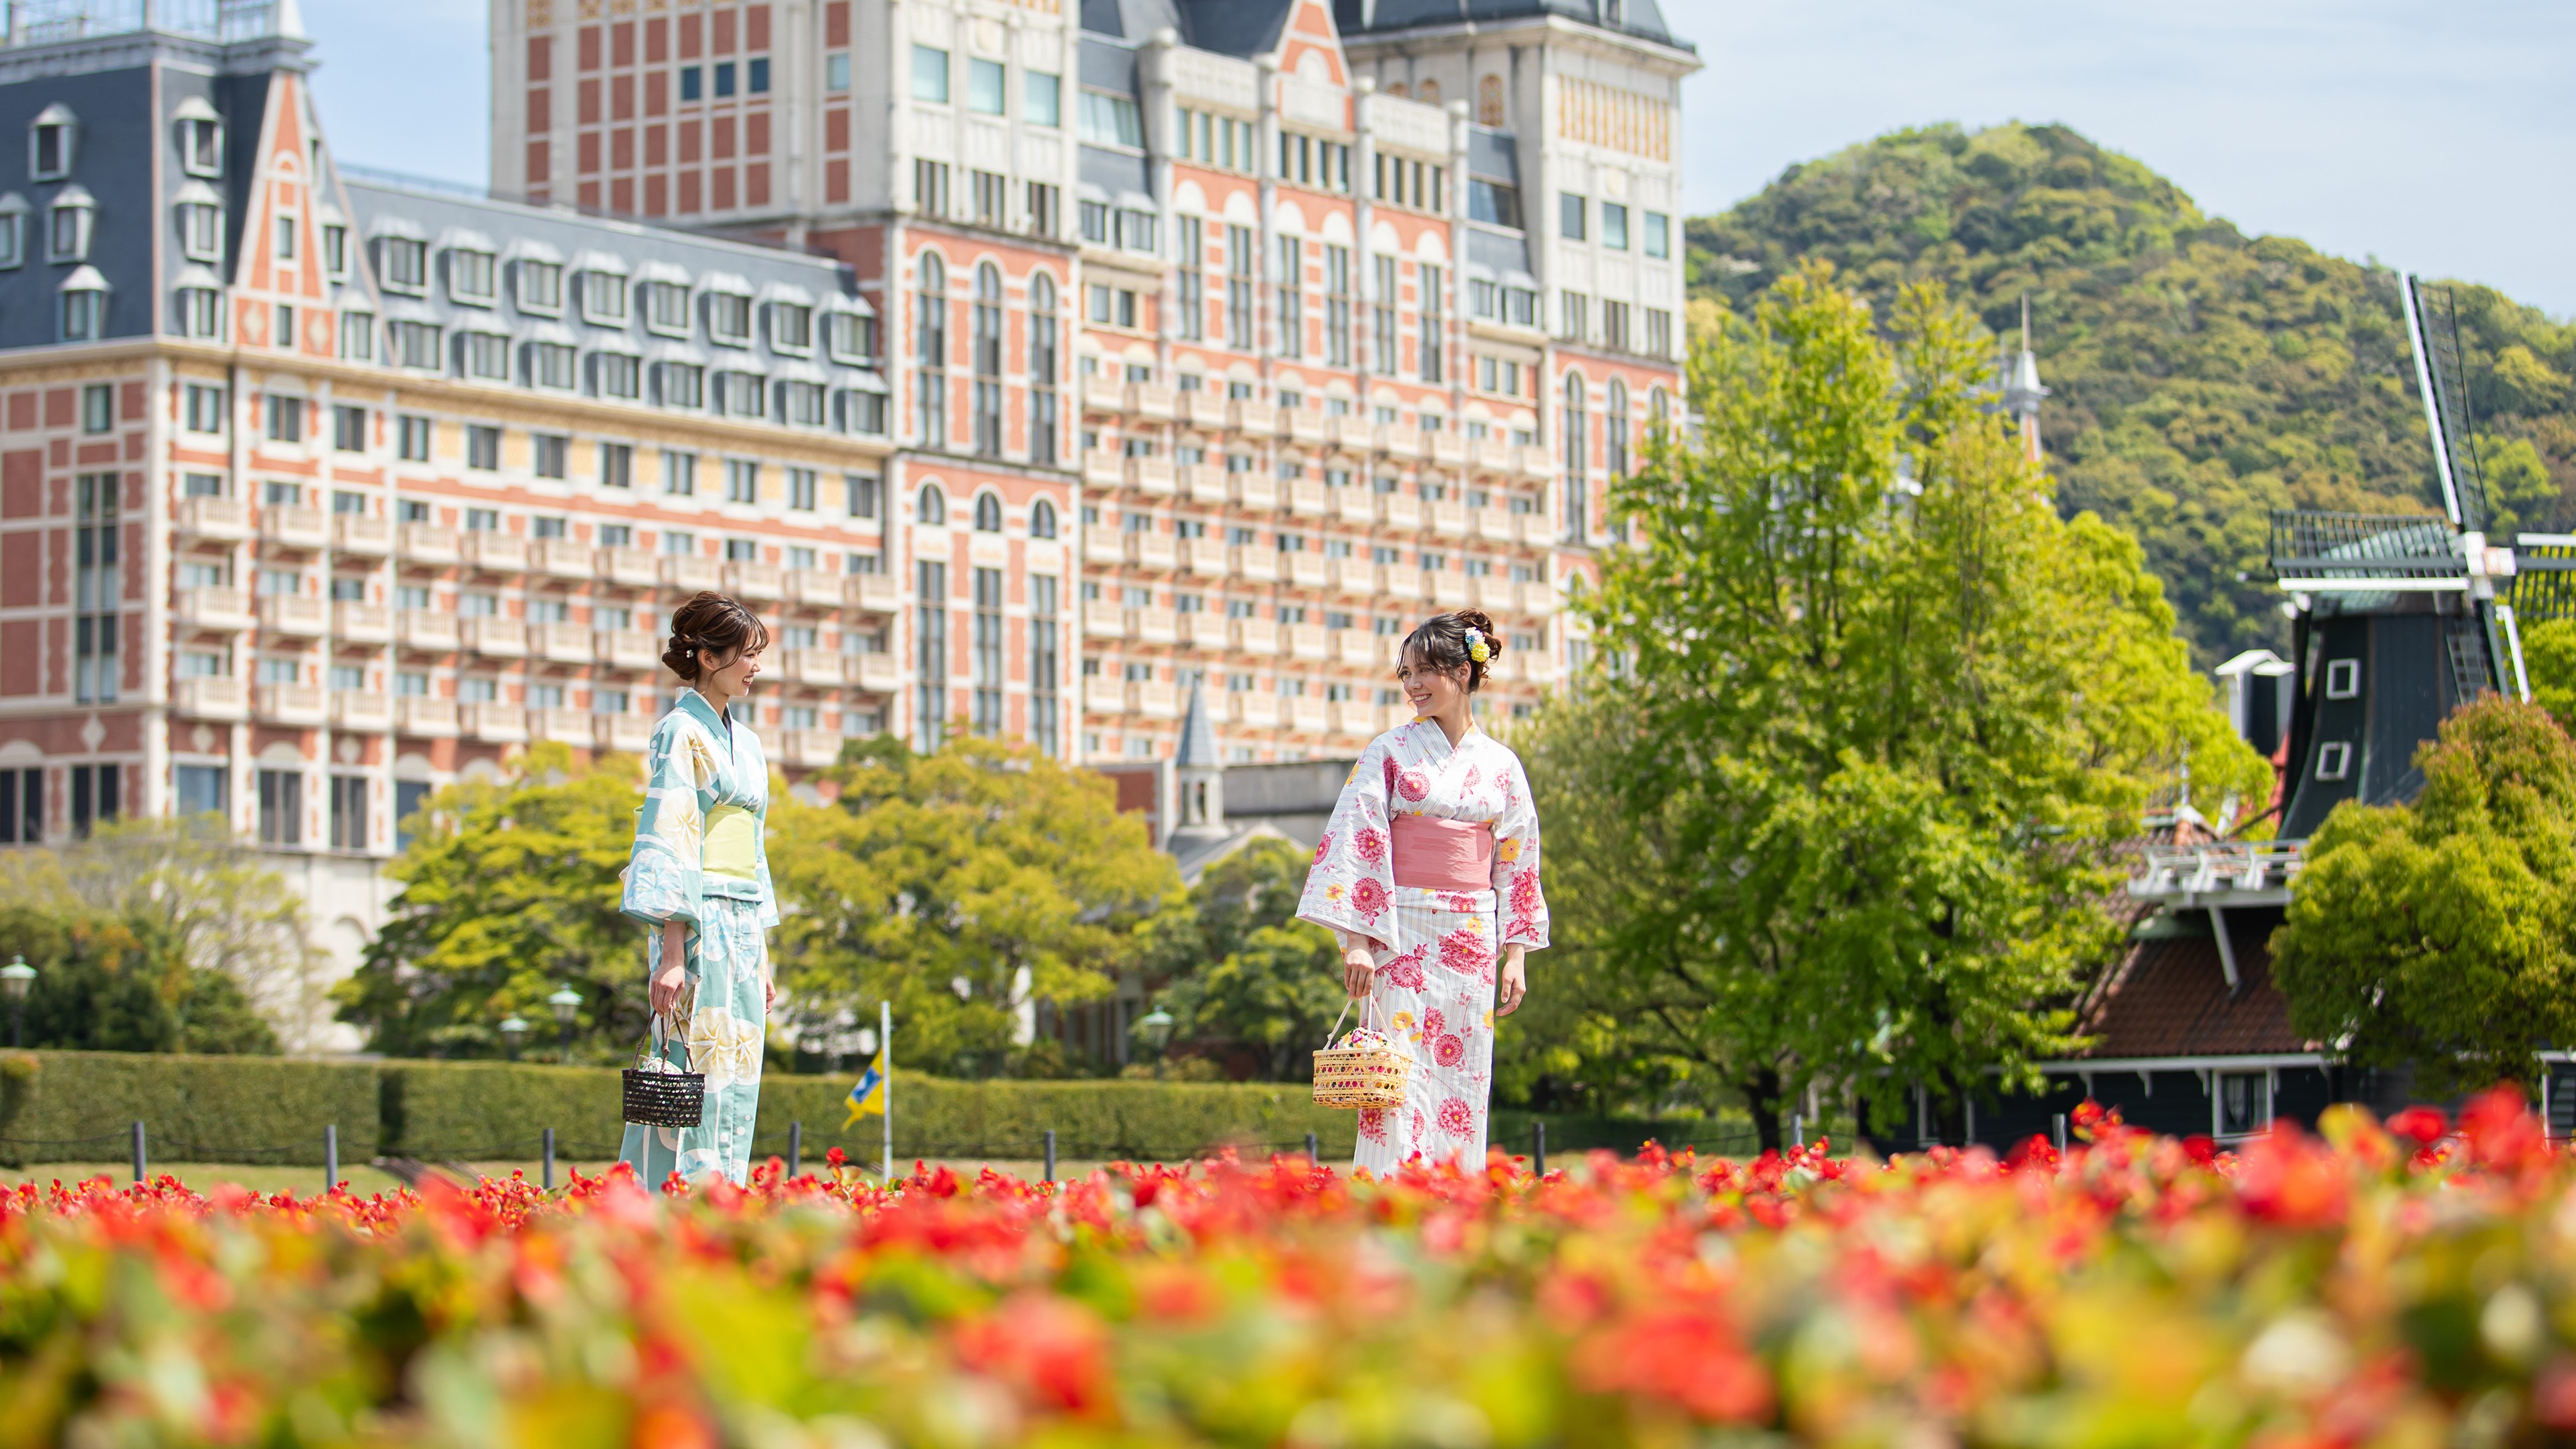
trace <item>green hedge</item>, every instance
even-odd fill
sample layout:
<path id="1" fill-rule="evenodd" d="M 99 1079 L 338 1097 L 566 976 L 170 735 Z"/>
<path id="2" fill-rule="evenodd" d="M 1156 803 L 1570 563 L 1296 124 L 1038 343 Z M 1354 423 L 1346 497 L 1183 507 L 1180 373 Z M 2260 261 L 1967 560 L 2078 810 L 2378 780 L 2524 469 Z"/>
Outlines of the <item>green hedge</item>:
<path id="1" fill-rule="evenodd" d="M 527 1160 L 538 1156 L 543 1128 L 554 1127 L 560 1156 L 589 1162 L 613 1156 L 623 1132 L 615 1069 L 409 1060 L 329 1063 L 247 1057 L 31 1051 L 0 1060 L 0 1162 L 121 1160 L 130 1122 L 143 1120 L 152 1160 L 312 1165 L 321 1162 L 323 1126 L 337 1124 L 343 1163 L 393 1155 L 435 1161 Z M 1315 1107 L 1303 1085 L 1108 1081 L 964 1081 L 899 1072 L 894 1085 L 897 1160 L 948 1156 L 1035 1160 L 1051 1127 L 1062 1159 L 1178 1159 L 1230 1144 L 1248 1151 L 1295 1150 L 1313 1132 L 1327 1160 L 1351 1155 L 1355 1114 Z M 871 1166 L 879 1158 L 882 1126 L 874 1117 L 842 1130 L 851 1078 L 771 1075 L 763 1082 L 755 1151 L 783 1155 L 791 1122 L 801 1122 L 809 1161 L 838 1145 Z M 1644 1139 L 1745 1151 L 1743 1123 L 1638 1122 L 1503 1110 L 1495 1114 L 1493 1141 L 1515 1153 L 1529 1150 L 1531 1124 L 1546 1120 L 1551 1153 L 1602 1147 L 1632 1153 Z"/>

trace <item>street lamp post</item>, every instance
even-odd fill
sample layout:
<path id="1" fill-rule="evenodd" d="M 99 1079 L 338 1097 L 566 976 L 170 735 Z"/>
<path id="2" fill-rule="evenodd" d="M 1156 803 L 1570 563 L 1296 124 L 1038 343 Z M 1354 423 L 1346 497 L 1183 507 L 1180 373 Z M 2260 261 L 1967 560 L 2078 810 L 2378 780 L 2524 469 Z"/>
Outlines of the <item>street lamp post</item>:
<path id="1" fill-rule="evenodd" d="M 1135 1023 L 1136 1028 L 1144 1034 L 1155 1055 L 1155 1071 L 1158 1079 L 1165 1075 L 1164 1052 L 1175 1024 L 1174 1018 L 1164 1009 L 1158 1007 Z"/>
<path id="2" fill-rule="evenodd" d="M 581 995 L 567 985 L 545 998 L 558 1026 L 559 1059 L 569 1063 L 569 1046 L 572 1029 L 582 1001 Z"/>
<path id="3" fill-rule="evenodd" d="M 530 1029 L 530 1024 L 515 1014 L 503 1021 L 498 1028 L 504 1038 L 508 1059 L 513 1062 L 518 1060 L 520 1044 Z"/>
<path id="4" fill-rule="evenodd" d="M 13 1049 L 23 1049 L 23 1023 L 25 1004 L 38 971 L 26 964 L 23 955 L 16 955 L 6 967 L 0 967 L 0 991 L 5 991 L 11 1007 Z"/>

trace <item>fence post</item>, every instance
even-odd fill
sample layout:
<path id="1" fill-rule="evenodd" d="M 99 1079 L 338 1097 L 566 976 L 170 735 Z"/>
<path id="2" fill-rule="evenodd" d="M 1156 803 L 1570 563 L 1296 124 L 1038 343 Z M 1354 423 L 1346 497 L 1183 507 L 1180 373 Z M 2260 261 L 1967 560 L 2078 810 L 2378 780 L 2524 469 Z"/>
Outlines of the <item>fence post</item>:
<path id="1" fill-rule="evenodd" d="M 543 1190 L 550 1193 L 554 1190 L 555 1180 L 556 1138 L 555 1129 L 547 1127 L 542 1130 L 542 1157 L 541 1178 Z"/>
<path id="2" fill-rule="evenodd" d="M 787 1165 L 787 1174 L 791 1179 L 800 1174 L 801 1158 L 801 1120 L 791 1120 L 788 1138 Z"/>
<path id="3" fill-rule="evenodd" d="M 336 1124 L 327 1124 L 324 1133 L 324 1146 L 326 1177 L 324 1192 L 326 1196 L 337 1187 L 339 1179 L 339 1155 Z"/>
<path id="4" fill-rule="evenodd" d="M 1546 1130 L 1544 1121 L 1533 1122 L 1533 1161 L 1535 1174 L 1542 1178 L 1546 1175 Z"/>
<path id="5" fill-rule="evenodd" d="M 1792 1113 L 1793 1144 L 1802 1148 L 1805 1144 L 1804 1121 L 1803 1113 Z"/>
<path id="6" fill-rule="evenodd" d="M 1320 1166 L 1318 1134 L 1307 1132 L 1304 1138 L 1305 1151 L 1310 1167 Z"/>
<path id="7" fill-rule="evenodd" d="M 144 1122 L 137 1120 L 131 1124 L 131 1162 L 133 1183 L 139 1186 L 145 1182 L 147 1169 L 146 1142 L 146 1131 Z"/>
<path id="8" fill-rule="evenodd" d="M 1049 1128 L 1043 1132 L 1043 1180 L 1050 1183 L 1055 1182 L 1057 1166 L 1057 1134 L 1055 1129 Z"/>
<path id="9" fill-rule="evenodd" d="M 2068 1137 L 2068 1121 L 2066 1113 L 2055 1114 L 2053 1121 L 2053 1131 L 2055 1146 L 2059 1153 L 2063 1154 L 2067 1147 Z"/>

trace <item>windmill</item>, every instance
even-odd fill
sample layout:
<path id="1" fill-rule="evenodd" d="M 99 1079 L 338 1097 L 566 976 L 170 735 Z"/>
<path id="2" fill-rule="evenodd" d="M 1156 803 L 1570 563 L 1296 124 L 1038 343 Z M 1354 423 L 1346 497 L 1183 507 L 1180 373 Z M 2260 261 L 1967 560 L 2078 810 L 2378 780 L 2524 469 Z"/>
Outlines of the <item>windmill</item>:
<path id="1" fill-rule="evenodd" d="M 2411 800 L 2423 783 L 2412 757 L 2452 710 L 2492 690 L 2529 698 L 2518 633 L 2524 619 L 2576 616 L 2576 536 L 2523 533 L 2500 545 L 2486 531 L 2492 515 L 2472 434 L 2456 313 L 2450 290 L 2409 275 L 2401 280 L 2402 299 L 2444 506 L 2443 516 L 2283 510 L 2271 517 L 2271 566 L 2292 605 L 2296 683 L 2286 760 L 2291 776 L 2279 832 L 2284 840 L 2305 839 L 2345 798 L 2378 804 Z"/>

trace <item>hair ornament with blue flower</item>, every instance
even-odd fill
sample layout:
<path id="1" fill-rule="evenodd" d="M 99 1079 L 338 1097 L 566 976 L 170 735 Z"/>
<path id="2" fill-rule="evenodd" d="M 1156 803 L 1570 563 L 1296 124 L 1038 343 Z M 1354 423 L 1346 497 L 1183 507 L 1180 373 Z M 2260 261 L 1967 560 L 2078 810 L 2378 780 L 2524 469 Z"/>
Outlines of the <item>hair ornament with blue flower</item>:
<path id="1" fill-rule="evenodd" d="M 1492 657 L 1492 651 L 1482 632 L 1473 626 L 1467 626 L 1464 631 L 1468 652 L 1470 659 L 1479 664 L 1488 663 Z"/>

